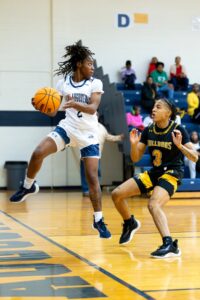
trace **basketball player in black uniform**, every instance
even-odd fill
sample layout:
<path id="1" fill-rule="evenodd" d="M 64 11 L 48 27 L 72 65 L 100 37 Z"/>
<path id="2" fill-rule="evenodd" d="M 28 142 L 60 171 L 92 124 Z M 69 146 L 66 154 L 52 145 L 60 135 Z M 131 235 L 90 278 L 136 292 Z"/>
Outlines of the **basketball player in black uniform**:
<path id="1" fill-rule="evenodd" d="M 155 224 L 163 240 L 163 244 L 155 251 L 151 253 L 151 256 L 157 258 L 163 258 L 167 257 L 180 256 L 181 252 L 178 247 L 178 241 L 172 239 L 169 229 L 166 216 L 162 208 L 167 202 L 177 189 L 177 185 L 181 183 L 184 171 L 184 166 L 183 159 L 184 155 L 189 159 L 196 162 L 198 158 L 197 154 L 189 140 L 189 136 L 182 126 L 178 125 L 174 122 L 176 109 L 173 104 L 166 99 L 159 99 L 156 102 L 152 111 L 152 115 L 154 123 L 148 127 L 145 128 L 142 134 L 134 130 L 130 133 L 131 151 L 131 158 L 133 162 L 139 161 L 144 153 L 147 146 L 148 146 L 153 166 L 150 170 L 140 174 L 128 180 L 115 189 L 112 193 L 112 198 L 117 209 L 124 221 L 123 228 L 119 243 L 124 244 L 130 242 L 134 233 L 140 228 L 140 223 L 130 212 L 125 198 L 144 193 L 151 193 L 148 203 L 148 208 L 151 214 Z"/>

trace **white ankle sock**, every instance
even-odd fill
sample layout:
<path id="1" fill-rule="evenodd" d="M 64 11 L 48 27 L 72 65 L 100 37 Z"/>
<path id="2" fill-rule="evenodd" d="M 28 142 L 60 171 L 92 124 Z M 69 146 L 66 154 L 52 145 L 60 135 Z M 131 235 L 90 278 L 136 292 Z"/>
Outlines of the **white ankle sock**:
<path id="1" fill-rule="evenodd" d="M 35 180 L 35 179 L 28 178 L 27 175 L 24 180 L 24 185 L 23 183 L 24 188 L 29 189 L 30 189 Z"/>
<path id="2" fill-rule="evenodd" d="M 94 212 L 94 214 L 95 222 L 99 222 L 102 218 L 103 216 L 102 211 L 98 212 Z"/>

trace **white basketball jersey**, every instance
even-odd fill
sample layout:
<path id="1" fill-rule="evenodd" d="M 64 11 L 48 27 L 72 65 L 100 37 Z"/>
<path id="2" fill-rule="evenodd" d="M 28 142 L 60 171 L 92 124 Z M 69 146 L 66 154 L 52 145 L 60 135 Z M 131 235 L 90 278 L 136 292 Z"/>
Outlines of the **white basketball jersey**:
<path id="1" fill-rule="evenodd" d="M 73 99 L 77 102 L 88 104 L 90 103 L 90 98 L 92 93 L 98 92 L 103 93 L 103 86 L 101 80 L 93 78 L 91 78 L 88 80 L 84 80 L 78 83 L 73 81 L 71 76 L 67 76 L 66 79 L 62 79 L 57 82 L 56 88 L 60 94 L 64 99 L 64 101 L 67 101 L 66 98 L 69 95 L 73 97 Z M 73 108 L 69 108 L 65 110 L 65 119 L 60 122 L 59 125 L 63 126 L 69 125 L 75 128 L 80 129 L 93 129 L 97 128 L 98 124 L 97 114 L 96 113 L 92 115 L 87 113 L 79 112 Z"/>

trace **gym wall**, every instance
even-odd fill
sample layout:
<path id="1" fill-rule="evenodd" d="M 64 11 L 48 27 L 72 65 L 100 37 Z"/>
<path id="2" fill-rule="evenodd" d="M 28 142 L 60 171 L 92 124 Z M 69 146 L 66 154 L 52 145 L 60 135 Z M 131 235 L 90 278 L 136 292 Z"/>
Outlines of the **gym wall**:
<path id="1" fill-rule="evenodd" d="M 111 81 L 119 81 L 119 71 L 127 59 L 131 59 L 138 78 L 138 82 L 142 82 L 145 78 L 148 63 L 152 56 L 156 56 L 165 63 L 167 72 L 176 55 L 181 56 L 191 82 L 199 82 L 199 70 L 198 66 L 200 45 L 200 27 L 199 22 L 200 2 L 196 0 L 184 2 L 179 0 L 175 1 L 143 0 L 104 0 L 100 1 L 94 0 L 77 1 L 63 0 L 0 0 L 0 38 L 1 42 L 0 59 L 0 111 L 28 111 L 33 110 L 30 99 L 38 88 L 45 86 L 54 86 L 59 78 L 53 77 L 53 72 L 57 67 L 57 62 L 62 60 L 65 45 L 75 42 L 80 39 L 95 52 L 98 65 L 103 66 L 104 72 L 109 74 Z M 0 152 L 0 187 L 6 187 L 6 172 L 3 167 L 6 160 L 29 160 L 32 151 L 41 140 L 52 128 L 33 125 L 29 127 L 23 126 L 13 127 L 9 125 L 9 113 L 7 113 L 7 126 L 0 126 L 1 143 Z M 71 186 L 80 184 L 79 171 L 79 152 L 73 148 L 47 158 L 42 169 L 37 178 L 40 186 Z M 102 184 L 110 184 L 114 181 L 122 181 L 122 158 L 116 145 L 107 143 L 102 160 Z"/>

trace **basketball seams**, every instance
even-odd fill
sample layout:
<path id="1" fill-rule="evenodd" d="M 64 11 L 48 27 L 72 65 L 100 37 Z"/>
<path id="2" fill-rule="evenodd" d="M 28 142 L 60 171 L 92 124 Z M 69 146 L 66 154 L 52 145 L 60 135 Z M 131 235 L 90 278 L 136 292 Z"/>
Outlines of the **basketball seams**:
<path id="1" fill-rule="evenodd" d="M 46 104 L 43 110 L 44 113 L 51 112 L 53 111 L 50 110 L 49 112 L 48 106 L 49 100 L 51 96 L 51 88 L 49 92 L 48 91 L 46 96 L 48 96 L 48 99 L 46 100 Z M 46 87 L 45 90 L 46 92 Z"/>
<path id="2" fill-rule="evenodd" d="M 46 93 L 43 97 L 42 99 L 41 97 L 41 99 L 37 101 L 36 106 L 37 108 L 39 104 L 45 99 L 46 95 Z"/>
<path id="3" fill-rule="evenodd" d="M 52 96 L 52 100 L 51 98 L 54 108 L 55 111 L 56 109 L 55 101 L 56 102 L 58 102 L 58 106 L 59 108 L 61 101 L 60 100 L 60 96 L 56 91 L 54 92 L 53 92 Z"/>
<path id="4" fill-rule="evenodd" d="M 36 108 L 37 109 L 42 112 L 45 113 L 51 113 L 55 111 L 59 108 L 61 102 L 60 100 L 60 96 L 57 91 L 53 88 L 45 87 L 41 89 L 39 89 L 36 93 L 34 97 L 35 104 L 34 104 Z M 41 97 L 43 98 L 40 98 Z"/>
<path id="5" fill-rule="evenodd" d="M 39 109 L 39 111 L 42 105 L 40 107 L 40 103 L 45 99 L 47 92 L 45 89 L 43 89 L 41 89 L 37 91 L 34 97 L 34 99 L 41 95 L 43 95 L 43 97 L 38 100 L 37 101 L 35 104 L 37 109 Z M 45 90 L 45 94 L 44 91 L 44 90 Z"/>

